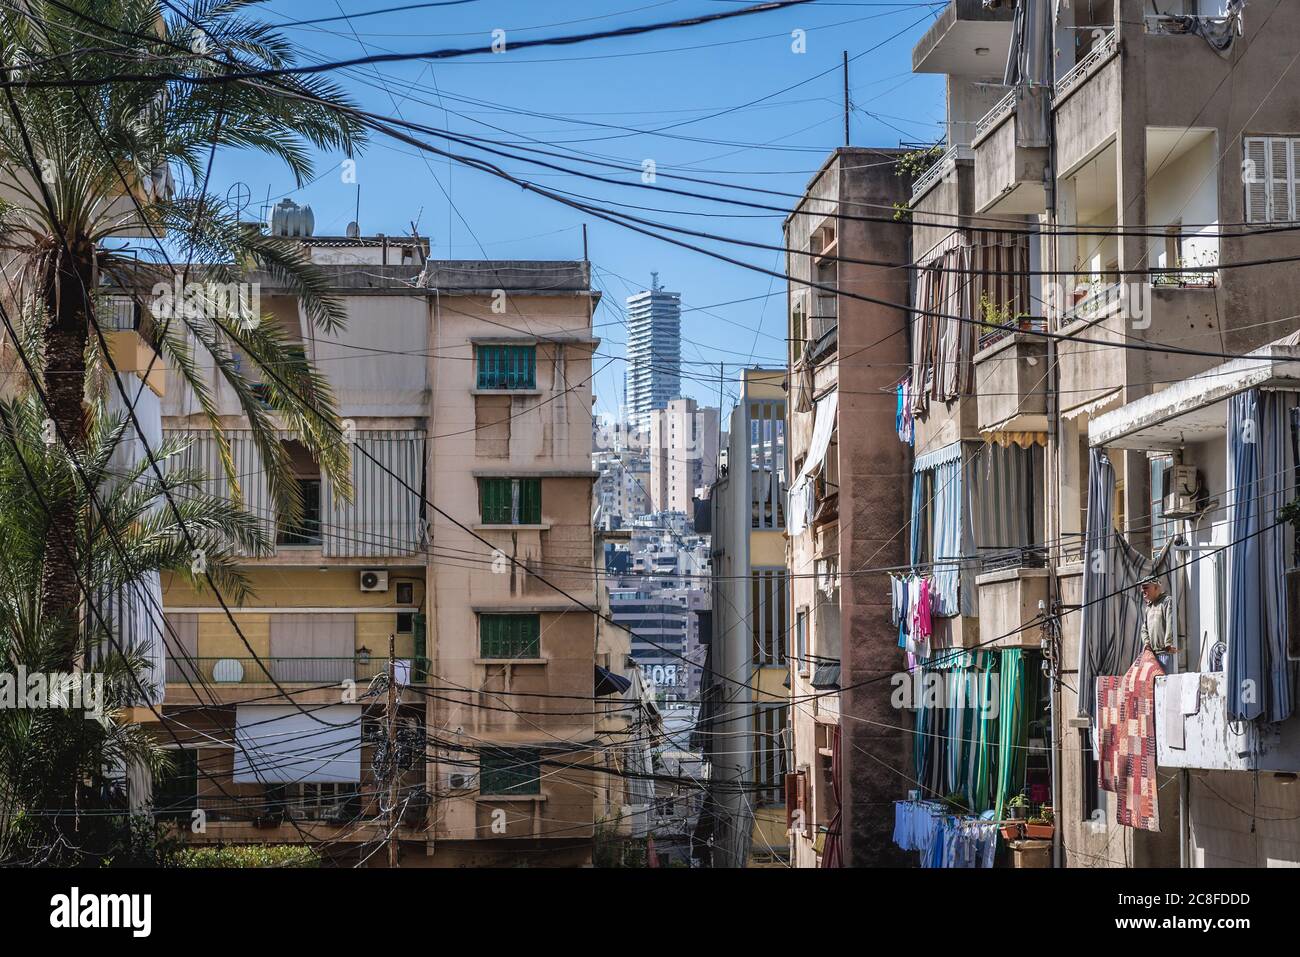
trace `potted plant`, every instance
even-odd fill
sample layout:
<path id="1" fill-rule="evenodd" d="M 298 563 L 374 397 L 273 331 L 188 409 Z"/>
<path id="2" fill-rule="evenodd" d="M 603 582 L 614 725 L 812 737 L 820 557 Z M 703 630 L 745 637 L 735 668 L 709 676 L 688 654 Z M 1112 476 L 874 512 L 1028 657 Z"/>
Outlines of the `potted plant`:
<path id="1" fill-rule="evenodd" d="M 1000 823 L 1000 833 L 1003 839 L 1008 842 L 1021 839 L 1022 823 L 1011 821 Z"/>
<path id="2" fill-rule="evenodd" d="M 1044 804 L 1040 809 L 1038 815 L 1029 819 L 1024 825 L 1026 837 L 1030 839 L 1037 839 L 1050 840 L 1054 833 L 1054 824 L 1052 807 Z"/>
<path id="3" fill-rule="evenodd" d="M 1007 804 L 1008 818 L 1014 821 L 1023 821 L 1028 819 L 1031 805 L 1027 796 L 1023 791 L 1013 797 Z"/>

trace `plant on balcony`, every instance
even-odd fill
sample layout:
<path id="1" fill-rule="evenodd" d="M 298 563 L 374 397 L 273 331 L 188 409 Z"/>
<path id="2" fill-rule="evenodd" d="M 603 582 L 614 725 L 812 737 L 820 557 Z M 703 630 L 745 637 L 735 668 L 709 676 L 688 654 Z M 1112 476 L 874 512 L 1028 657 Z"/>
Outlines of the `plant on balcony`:
<path id="1" fill-rule="evenodd" d="M 895 163 L 895 176 L 905 177 L 914 182 L 926 173 L 942 158 L 944 151 L 941 143 L 908 152 L 898 158 Z M 912 210 L 909 204 L 894 202 L 892 205 L 894 210 L 893 219 L 897 222 L 909 222 Z"/>
<path id="2" fill-rule="evenodd" d="M 1010 300 L 1000 305 L 989 296 L 987 292 L 981 292 L 978 308 L 980 319 L 980 338 L 982 346 L 996 337 L 1015 331 L 1028 330 L 1031 319 L 1030 314 L 1014 310 Z"/>
<path id="3" fill-rule="evenodd" d="M 1027 819 L 1031 808 L 1031 804 L 1027 795 L 1023 791 L 1010 799 L 1007 804 L 1008 814 L 1009 819 L 1017 821 L 1022 821 Z"/>
<path id="4" fill-rule="evenodd" d="M 156 451 L 161 481 L 146 463 L 124 464 L 112 454 L 129 428 L 123 416 L 108 413 L 101 398 L 92 400 L 83 450 L 75 455 L 47 441 L 46 412 L 34 396 L 0 401 L 0 662 L 0 697 L 25 691 L 15 682 L 3 688 L 23 667 L 28 675 L 67 673 L 63 666 L 69 652 L 82 663 L 80 682 L 103 680 L 99 704 L 81 699 L 86 708 L 58 707 L 25 698 L 26 707 L 0 707 L 0 864 L 94 865 L 148 861 L 153 823 L 129 814 L 124 787 L 127 767 L 160 775 L 171 763 L 162 743 L 141 725 L 118 717 L 123 711 L 156 699 L 149 642 L 158 639 L 148 623 L 133 636 L 117 631 L 132 609 L 147 618 L 154 610 L 144 589 L 126 588 L 162 571 L 193 579 L 191 546 L 169 509 L 157 507 L 164 489 L 176 497 L 180 511 L 199 546 L 206 550 L 207 569 L 234 602 L 247 593 L 247 584 L 234 565 L 239 550 L 263 548 L 266 539 L 256 521 L 228 500 L 206 496 L 200 483 L 207 477 L 180 464 L 187 441 L 163 441 Z M 84 622 L 80 606 L 69 608 L 48 601 L 41 579 L 50 548 L 78 549 L 77 588 L 88 596 Z"/>
<path id="5" fill-rule="evenodd" d="M 1040 808 L 1038 814 L 1028 819 L 1024 826 L 1025 838 L 1034 839 L 1050 840 L 1054 834 L 1054 812 L 1049 805 L 1044 804 Z"/>
<path id="6" fill-rule="evenodd" d="M 1216 284 L 1216 271 L 1218 267 L 1218 259 L 1217 254 L 1207 251 L 1203 254 L 1189 258 L 1177 258 L 1176 263 L 1176 271 L 1153 271 L 1152 284 L 1157 287 L 1192 288 L 1213 288 Z"/>

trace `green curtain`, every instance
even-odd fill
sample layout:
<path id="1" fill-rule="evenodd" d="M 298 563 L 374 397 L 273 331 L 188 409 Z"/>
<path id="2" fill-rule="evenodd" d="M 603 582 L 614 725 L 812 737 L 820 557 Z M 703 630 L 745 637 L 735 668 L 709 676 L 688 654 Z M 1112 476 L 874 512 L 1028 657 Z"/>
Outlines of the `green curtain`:
<path id="1" fill-rule="evenodd" d="M 1002 821 L 1007 800 L 1023 787 L 1028 741 L 1028 724 L 1024 707 L 1025 694 L 1024 658 L 1021 649 L 1004 649 L 1001 653 L 1001 676 L 998 739 L 998 764 L 995 809 L 996 819 Z"/>

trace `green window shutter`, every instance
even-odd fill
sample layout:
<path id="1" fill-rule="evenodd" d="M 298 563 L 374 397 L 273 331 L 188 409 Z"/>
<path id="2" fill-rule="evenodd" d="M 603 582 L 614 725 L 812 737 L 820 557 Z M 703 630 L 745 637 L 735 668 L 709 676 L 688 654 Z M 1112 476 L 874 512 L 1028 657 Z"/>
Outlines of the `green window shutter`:
<path id="1" fill-rule="evenodd" d="M 481 478 L 480 486 L 481 521 L 486 524 L 539 524 L 541 520 L 541 480 L 533 478 L 520 479 L 502 478 Z"/>
<path id="2" fill-rule="evenodd" d="M 481 478 L 480 486 L 481 521 L 486 524 L 511 524 L 512 492 L 511 480 L 507 478 Z"/>
<path id="3" fill-rule="evenodd" d="M 491 795 L 540 794 L 540 756 L 534 748 L 484 748 L 480 755 L 480 771 L 479 790 L 481 794 Z"/>
<path id="4" fill-rule="evenodd" d="M 484 658 L 540 658 L 540 616 L 535 614 L 482 614 L 480 618 L 480 655 Z"/>
<path id="5" fill-rule="evenodd" d="M 532 389 L 536 387 L 536 346 L 484 345 L 477 347 L 477 389 Z"/>
<path id="6" fill-rule="evenodd" d="M 519 480 L 520 486 L 520 515 L 519 520 L 521 524 L 541 524 L 541 480 L 537 478 Z"/>

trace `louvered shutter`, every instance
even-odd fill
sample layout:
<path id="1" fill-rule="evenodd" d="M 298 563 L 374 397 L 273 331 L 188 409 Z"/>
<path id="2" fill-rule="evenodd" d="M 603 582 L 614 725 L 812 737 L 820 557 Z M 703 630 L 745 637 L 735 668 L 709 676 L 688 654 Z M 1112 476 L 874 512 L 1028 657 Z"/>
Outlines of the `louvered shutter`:
<path id="1" fill-rule="evenodd" d="M 1268 139 L 1269 171 L 1269 221 L 1274 222 L 1289 222 L 1293 219 L 1291 157 L 1288 139 L 1273 137 Z"/>
<path id="2" fill-rule="evenodd" d="M 1266 222 L 1269 218 L 1268 200 L 1269 190 L 1267 139 L 1262 137 L 1247 137 L 1244 142 L 1243 178 L 1245 187 L 1245 220 L 1250 223 Z"/>

